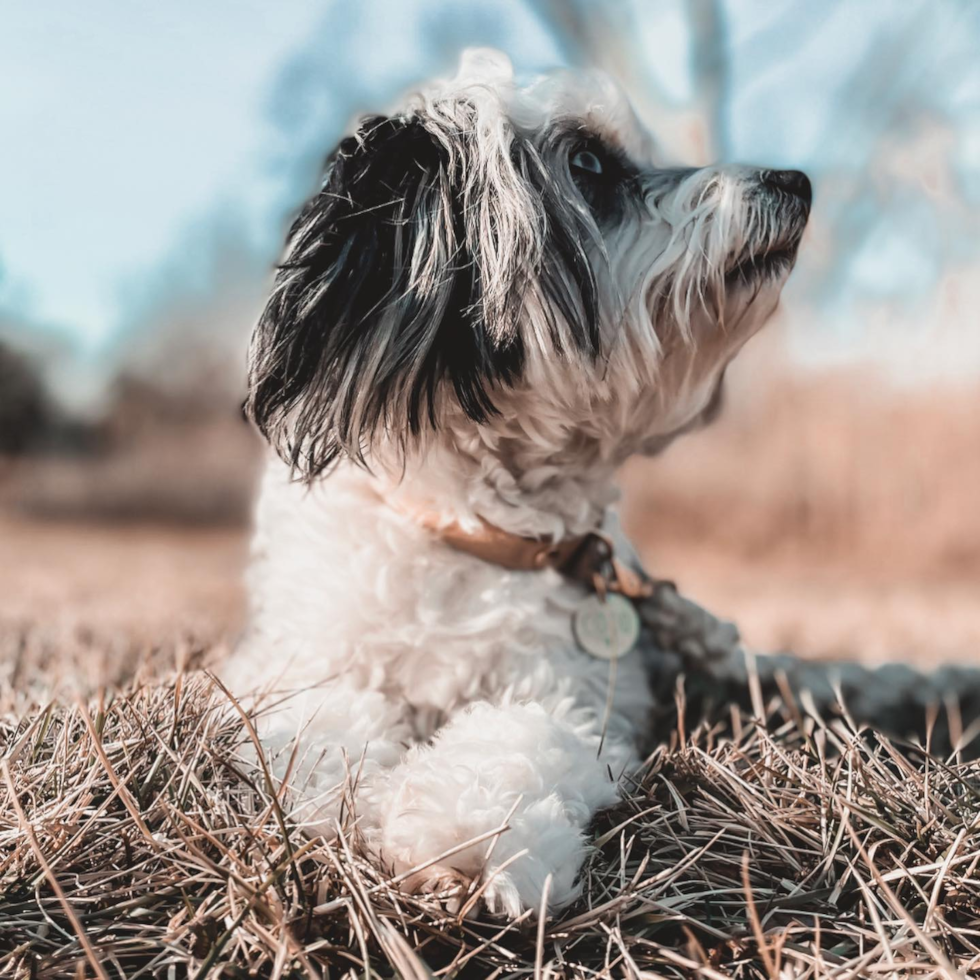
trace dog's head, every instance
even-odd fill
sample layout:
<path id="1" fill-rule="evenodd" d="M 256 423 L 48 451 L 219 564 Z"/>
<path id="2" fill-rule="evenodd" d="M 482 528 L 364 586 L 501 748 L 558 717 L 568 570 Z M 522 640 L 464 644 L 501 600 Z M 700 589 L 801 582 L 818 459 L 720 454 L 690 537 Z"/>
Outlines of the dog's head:
<path id="1" fill-rule="evenodd" d="M 803 173 L 734 166 L 685 169 L 665 166 L 624 97 L 605 75 L 559 73 L 518 89 L 505 58 L 483 50 L 466 56 L 459 76 L 416 96 L 394 115 L 365 118 L 330 156 L 321 188 L 295 219 L 273 293 L 252 338 L 248 412 L 298 475 L 311 480 L 343 455 L 363 463 L 368 456 L 400 459 L 423 448 L 434 432 L 496 426 L 555 447 L 595 443 L 609 459 L 657 449 L 714 412 L 727 362 L 772 312 L 793 262 L 809 211 L 811 186 Z"/>

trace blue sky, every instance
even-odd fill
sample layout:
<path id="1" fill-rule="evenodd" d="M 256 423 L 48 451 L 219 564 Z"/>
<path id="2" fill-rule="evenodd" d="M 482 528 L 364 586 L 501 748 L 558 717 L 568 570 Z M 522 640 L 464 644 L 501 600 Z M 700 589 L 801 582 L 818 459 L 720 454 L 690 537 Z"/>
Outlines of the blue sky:
<path id="1" fill-rule="evenodd" d="M 6 0 L 0 34 L 0 129 L 5 147 L 0 159 L 0 303 L 62 329 L 89 352 L 105 348 L 125 323 L 132 294 L 193 241 L 195 227 L 226 203 L 270 241 L 277 236 L 285 200 L 301 193 L 283 160 L 291 151 L 274 101 L 286 66 L 300 62 L 329 81 L 334 115 L 311 114 L 312 126 L 337 127 L 355 111 L 378 107 L 359 103 L 392 92 L 426 74 L 444 55 L 430 50 L 435 16 L 460 43 L 503 38 L 516 63 L 541 68 L 559 59 L 558 46 L 519 0 L 475 0 L 447 5 L 427 0 L 171 0 L 158 4 L 95 0 L 82 3 Z M 980 128 L 965 123 L 980 105 L 978 73 L 963 72 L 953 56 L 980 37 L 975 16 L 966 23 L 955 0 L 827 0 L 727 0 L 732 51 L 731 153 L 739 158 L 813 168 L 869 166 L 860 148 L 886 109 L 898 120 L 914 100 L 943 87 L 963 145 L 980 154 Z M 930 225 L 929 202 L 921 194 L 910 206 L 895 207 L 854 261 L 840 296 L 856 289 L 892 291 L 911 288 L 917 274 L 927 289 L 935 275 L 914 246 L 918 240 L 946 242 L 948 225 Z M 680 0 L 620 0 L 642 12 L 640 44 L 649 52 L 650 72 L 668 98 L 689 96 L 688 58 Z M 848 89 L 856 72 L 879 55 L 886 60 L 863 77 L 861 90 Z M 309 153 L 311 138 L 300 123 L 296 130 Z M 358 72 L 336 60 L 339 54 L 364 67 Z M 976 186 L 977 160 L 966 161 Z M 886 105 L 894 91 L 906 102 Z M 921 31 L 913 21 L 928 12 Z M 835 220 L 850 221 L 846 207 Z M 900 43 L 888 55 L 893 33 Z"/>
<path id="2" fill-rule="evenodd" d="M 0 155 L 0 254 L 7 287 L 40 318 L 64 324 L 88 342 L 98 342 L 112 330 L 121 280 L 160 259 L 192 215 L 210 206 L 216 196 L 243 193 L 261 177 L 250 164 L 261 152 L 264 94 L 275 69 L 317 21 L 318 8 L 306 0 L 279 0 L 274 4 L 248 0 L 169 0 L 162 4 L 93 0 L 41 4 L 24 0 L 7 0 L 0 39 L 0 63 L 3 76 L 0 124 L 7 150 Z"/>

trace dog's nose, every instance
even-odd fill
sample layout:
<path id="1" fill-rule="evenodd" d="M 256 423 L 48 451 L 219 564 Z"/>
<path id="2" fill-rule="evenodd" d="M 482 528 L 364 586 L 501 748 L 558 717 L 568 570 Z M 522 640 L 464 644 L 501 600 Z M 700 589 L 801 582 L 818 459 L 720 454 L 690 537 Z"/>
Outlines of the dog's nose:
<path id="1" fill-rule="evenodd" d="M 790 194 L 800 199 L 809 207 L 812 201 L 812 189 L 810 180 L 804 172 L 796 170 L 765 170 L 760 175 L 760 180 L 768 188 Z"/>

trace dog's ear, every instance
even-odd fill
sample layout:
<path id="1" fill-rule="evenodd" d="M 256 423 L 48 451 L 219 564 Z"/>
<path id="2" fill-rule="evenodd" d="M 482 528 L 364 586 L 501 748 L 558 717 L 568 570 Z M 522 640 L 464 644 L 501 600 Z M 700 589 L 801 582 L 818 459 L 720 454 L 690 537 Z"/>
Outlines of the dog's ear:
<path id="1" fill-rule="evenodd" d="M 329 160 L 324 183 L 293 224 L 272 295 L 255 330 L 250 351 L 248 414 L 299 476 L 311 480 L 344 454 L 361 463 L 379 433 L 404 441 L 436 423 L 436 402 L 442 390 L 451 391 L 466 415 L 482 422 L 495 412 L 492 389 L 515 381 L 524 362 L 524 343 L 517 327 L 532 279 L 541 262 L 543 213 L 539 199 L 515 162 L 513 141 L 483 139 L 476 128 L 411 116 L 363 120 L 355 135 L 344 140 Z"/>

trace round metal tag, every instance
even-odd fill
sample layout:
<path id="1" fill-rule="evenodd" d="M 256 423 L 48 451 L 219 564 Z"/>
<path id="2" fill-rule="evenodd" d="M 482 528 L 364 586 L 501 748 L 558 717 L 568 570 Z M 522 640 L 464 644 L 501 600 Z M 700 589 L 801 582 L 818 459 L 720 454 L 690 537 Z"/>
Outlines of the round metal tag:
<path id="1" fill-rule="evenodd" d="M 633 649 L 640 635 L 640 618 L 632 602 L 617 593 L 608 593 L 603 600 L 597 595 L 591 595 L 582 601 L 575 610 L 573 618 L 573 627 L 576 640 L 583 650 L 595 657 L 612 660 L 622 657 Z"/>

